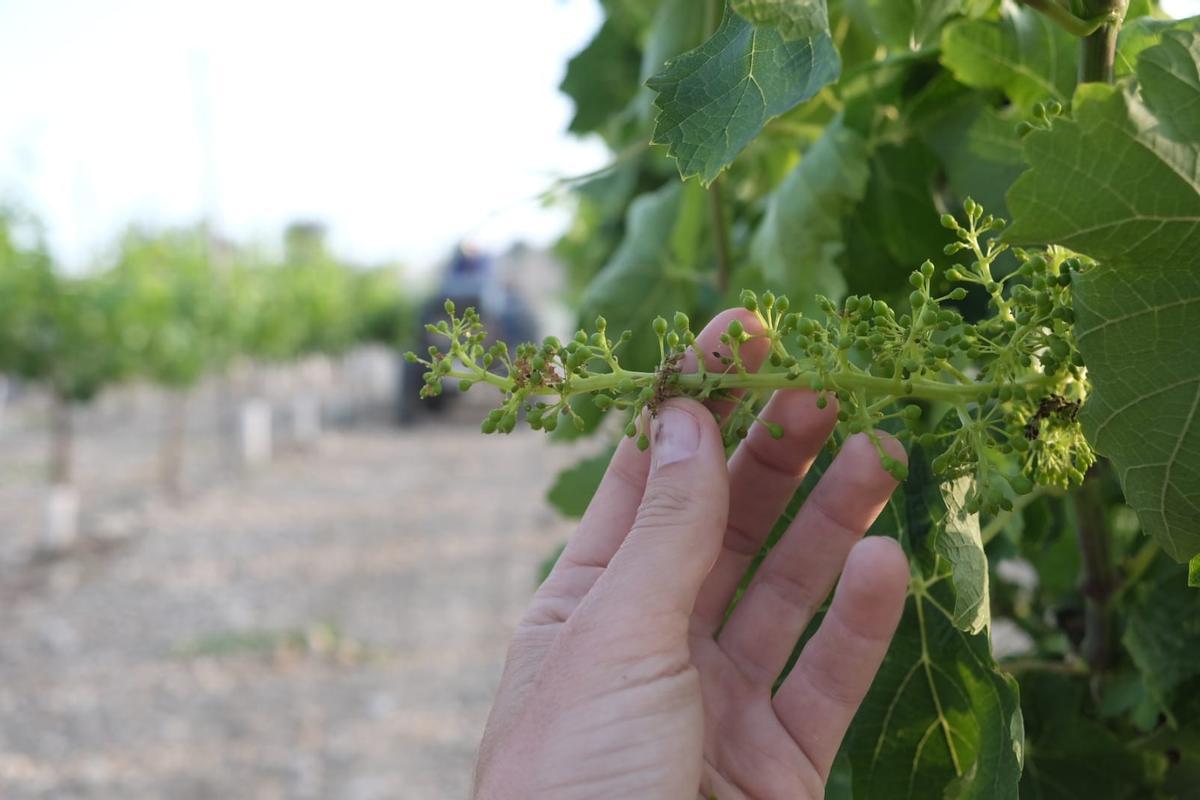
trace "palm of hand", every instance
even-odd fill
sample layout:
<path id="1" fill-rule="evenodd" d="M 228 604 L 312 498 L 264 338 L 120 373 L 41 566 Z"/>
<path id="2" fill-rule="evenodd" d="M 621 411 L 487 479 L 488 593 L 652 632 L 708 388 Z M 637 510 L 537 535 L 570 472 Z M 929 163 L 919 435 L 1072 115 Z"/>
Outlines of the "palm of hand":
<path id="1" fill-rule="evenodd" d="M 726 621 L 726 610 L 749 563 L 832 430 L 837 409 L 818 410 L 810 392 L 778 392 L 762 415 L 788 431 L 778 442 L 757 425 L 727 465 L 712 416 L 691 401 L 672 401 L 656 420 L 650 457 L 624 441 L 578 531 L 515 634 L 504 676 L 481 748 L 476 790 L 478 798 L 759 798 L 819 798 L 846 729 L 872 679 L 898 621 L 907 582 L 907 564 L 893 541 L 873 539 L 856 544 L 896 485 L 880 467 L 875 446 L 864 436 L 850 438 Z M 841 573 L 842 577 L 833 605 L 777 694 L 771 690 L 799 637 Z M 701 334 L 698 350 L 706 353 L 734 313 L 726 311 Z M 892 441 L 883 443 L 896 457 L 903 456 Z"/>

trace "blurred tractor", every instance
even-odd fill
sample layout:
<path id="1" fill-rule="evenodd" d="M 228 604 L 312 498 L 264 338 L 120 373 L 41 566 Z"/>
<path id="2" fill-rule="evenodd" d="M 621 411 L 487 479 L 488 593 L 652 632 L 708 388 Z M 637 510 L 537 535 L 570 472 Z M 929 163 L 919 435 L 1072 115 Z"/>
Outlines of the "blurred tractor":
<path id="1" fill-rule="evenodd" d="M 486 346 L 499 339 L 518 342 L 536 339 L 538 334 L 536 319 L 528 303 L 514 285 L 504 280 L 491 257 L 468 246 L 461 246 L 447 265 L 436 292 L 421 306 L 415 338 L 415 351 L 424 357 L 432 344 L 443 350 L 447 343 L 442 337 L 428 332 L 425 327 L 446 318 L 444 303 L 449 298 L 458 309 L 476 308 L 489 335 Z M 441 413 L 459 398 L 460 394 L 447 384 L 447 390 L 437 397 L 422 399 L 420 395 L 425 367 L 404 361 L 401 370 L 397 417 L 400 425 L 413 424 L 424 413 Z"/>

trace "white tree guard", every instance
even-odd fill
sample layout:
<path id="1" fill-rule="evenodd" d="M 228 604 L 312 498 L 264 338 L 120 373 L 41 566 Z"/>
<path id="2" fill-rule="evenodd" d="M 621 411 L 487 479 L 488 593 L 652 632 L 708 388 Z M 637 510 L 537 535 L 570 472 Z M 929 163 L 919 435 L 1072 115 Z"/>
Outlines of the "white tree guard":
<path id="1" fill-rule="evenodd" d="M 262 399 L 250 399 L 243 404 L 240 415 L 240 431 L 242 458 L 246 466 L 259 466 L 270 462 L 273 448 L 272 433 L 272 411 L 270 403 Z"/>

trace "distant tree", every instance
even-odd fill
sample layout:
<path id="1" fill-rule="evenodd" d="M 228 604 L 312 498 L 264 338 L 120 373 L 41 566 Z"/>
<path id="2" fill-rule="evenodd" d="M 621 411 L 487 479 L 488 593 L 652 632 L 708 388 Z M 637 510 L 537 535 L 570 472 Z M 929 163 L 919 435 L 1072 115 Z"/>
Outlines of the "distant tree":
<path id="1" fill-rule="evenodd" d="M 127 232 L 120 242 L 117 258 L 108 276 L 120 298 L 119 314 L 124 342 L 137 374 L 166 389 L 165 423 L 159 458 L 159 475 L 163 489 L 171 496 L 179 495 L 185 448 L 189 392 L 209 370 L 229 359 L 233 346 L 226 280 L 211 265 L 206 231 L 201 227 L 155 232 L 134 229 Z"/>
<path id="2" fill-rule="evenodd" d="M 122 293 L 108 275 L 64 276 L 55 270 L 37 224 L 8 212 L 0 214 L 0 370 L 45 387 L 52 399 L 48 479 L 53 487 L 72 488 L 74 481 L 74 407 L 91 402 L 106 385 L 128 375 L 131 363 L 125 350 L 120 321 Z"/>

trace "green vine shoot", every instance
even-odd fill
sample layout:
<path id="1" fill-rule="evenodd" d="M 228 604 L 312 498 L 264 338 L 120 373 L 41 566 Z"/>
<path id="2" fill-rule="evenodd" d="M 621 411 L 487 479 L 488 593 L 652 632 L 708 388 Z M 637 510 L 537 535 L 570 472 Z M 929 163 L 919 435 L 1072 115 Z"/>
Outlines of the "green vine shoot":
<path id="1" fill-rule="evenodd" d="M 512 346 L 502 341 L 485 348 L 487 334 L 474 308 L 458 313 L 452 302 L 445 303 L 449 319 L 428 327 L 448 340 L 444 351 L 432 346 L 425 358 L 408 352 L 407 359 L 426 365 L 424 396 L 438 395 L 448 380 L 464 392 L 481 383 L 500 389 L 504 400 L 482 423 L 483 433 L 511 433 L 523 414 L 533 429 L 553 432 L 562 419 L 583 427 L 571 399 L 586 394 L 598 408 L 626 413 L 625 433 L 645 449 L 649 443 L 646 421 L 668 397 L 687 396 L 701 401 L 729 397 L 737 401 L 721 427 L 728 447 L 745 438 L 751 425 L 764 424 L 775 438 L 783 437 L 782 428 L 757 416 L 772 390 L 811 388 L 819 408 L 836 398 L 841 433 L 865 433 L 876 444 L 883 467 L 899 480 L 907 478 L 907 467 L 884 450 L 880 430 L 893 428 L 901 438 L 913 437 L 928 404 L 947 404 L 953 410 L 946 423 L 917 437 L 923 447 L 939 453 L 932 466 L 941 476 L 973 475 L 976 487 L 967 501 L 968 512 L 1011 510 L 1015 496 L 1030 494 L 1036 485 L 1063 488 L 1079 484 L 1096 457 L 1080 431 L 1076 413 L 1087 397 L 1086 372 L 1072 333 L 1071 279 L 1083 267 L 1079 258 L 1056 246 L 1041 252 L 1017 251 L 1019 270 L 994 277 L 994 262 L 1009 247 L 994 236 L 1006 223 L 968 199 L 965 225 L 947 213 L 940 222 L 958 236 L 945 253 L 966 253 L 970 259 L 939 274 L 930 260 L 909 275 L 908 311 L 900 313 L 882 299 L 851 295 L 839 306 L 824 296 L 816 298 L 825 315 L 820 320 L 791 311 L 787 296 L 742 291 L 741 304 L 757 318 L 759 331 L 751 332 L 737 319 L 720 336 L 730 355 L 713 354 L 721 368 L 706 368 L 707 358 L 696 358 L 697 371 L 685 374 L 680 364 L 697 339 L 685 312 L 652 321 L 661 359 L 656 371 L 642 372 L 622 368 L 619 351 L 633 334 L 627 331 L 613 339 L 603 317 L 565 343 L 553 337 Z M 971 324 L 955 307 L 972 289 L 986 293 L 991 316 Z M 751 339 L 765 339 L 770 359 L 760 370 L 749 370 L 740 351 Z"/>

